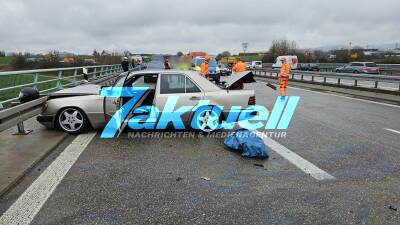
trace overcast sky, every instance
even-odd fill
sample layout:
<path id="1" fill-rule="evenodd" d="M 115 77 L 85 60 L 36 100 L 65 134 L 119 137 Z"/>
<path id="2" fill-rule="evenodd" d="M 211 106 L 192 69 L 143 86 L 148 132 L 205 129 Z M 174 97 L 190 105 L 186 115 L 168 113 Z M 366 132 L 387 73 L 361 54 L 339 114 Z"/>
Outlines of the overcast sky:
<path id="1" fill-rule="evenodd" d="M 309 48 L 330 45 L 354 43 L 360 45 L 400 42 L 400 0 L 336 0 L 332 1 L 322 0 L 249 0 L 245 1 L 233 0 L 77 0 L 0 0 L 0 50 L 15 51 L 45 52 L 50 50 L 69 51 L 80 53 L 91 53 L 93 49 L 115 51 L 129 50 L 133 52 L 173 53 L 200 50 L 216 53 L 226 50 L 233 52 L 241 51 L 241 42 L 249 42 L 249 51 L 260 51 L 268 49 L 272 40 L 283 38 L 296 41 L 301 48 Z"/>

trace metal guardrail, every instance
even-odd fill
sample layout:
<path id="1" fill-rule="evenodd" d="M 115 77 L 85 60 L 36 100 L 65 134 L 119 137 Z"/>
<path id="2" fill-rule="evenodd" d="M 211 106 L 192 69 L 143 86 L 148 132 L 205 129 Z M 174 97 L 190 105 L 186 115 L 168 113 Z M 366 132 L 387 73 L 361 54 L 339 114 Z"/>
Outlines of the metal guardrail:
<path id="1" fill-rule="evenodd" d="M 46 96 L 35 100 L 12 107 L 0 111 L 0 131 L 3 131 L 13 126 L 18 125 L 18 134 L 25 134 L 30 133 L 25 131 L 23 123 L 26 120 L 41 113 L 42 109 L 46 102 L 48 97 Z"/>
<path id="2" fill-rule="evenodd" d="M 378 89 L 380 82 L 389 83 L 393 84 L 393 91 L 400 92 L 400 76 L 373 75 L 365 74 L 354 74 L 340 73 L 320 72 L 298 71 L 292 71 L 290 79 L 297 81 L 303 81 L 327 84 L 327 78 L 334 79 L 336 80 L 335 84 L 342 85 L 341 80 L 349 80 L 353 81 L 353 86 L 359 86 L 359 81 L 369 81 L 374 83 L 373 88 Z M 278 71 L 272 71 L 265 69 L 253 69 L 254 75 L 268 78 L 277 79 L 278 77 Z M 315 78 L 323 78 L 319 81 Z M 307 77 L 310 79 L 305 79 Z"/>
<path id="3" fill-rule="evenodd" d="M 377 65 L 380 69 L 380 74 L 385 75 L 400 75 L 400 64 L 377 64 Z M 348 63 L 314 63 L 317 64 L 319 66 L 319 70 L 322 72 L 333 72 L 336 68 L 348 65 Z M 272 69 L 272 63 L 263 63 L 263 69 Z M 308 64 L 306 63 L 298 63 L 301 64 Z"/>
<path id="4" fill-rule="evenodd" d="M 48 93 L 66 88 L 76 86 L 86 81 L 84 80 L 90 81 L 111 75 L 122 71 L 121 65 L 117 64 L 113 65 L 104 65 L 96 66 L 76 67 L 32 70 L 0 72 L 0 109 L 5 105 L 17 100 L 20 89 L 26 87 L 34 87 L 39 90 L 40 93 Z M 89 72 L 84 73 L 84 69 Z"/>
<path id="5" fill-rule="evenodd" d="M 0 108 L 0 132 L 10 128 L 17 125 L 18 131 L 16 134 L 22 135 L 30 133 L 30 131 L 25 131 L 23 122 L 41 113 L 44 105 L 45 105 L 48 98 L 46 95 L 40 98 L 26 103 L 18 104 L 20 103 L 15 104 L 11 107 L 3 109 Z M 86 74 L 92 76 L 87 78 L 91 83 L 95 83 L 108 82 L 112 79 L 117 77 L 122 71 L 120 65 L 108 65 L 106 66 L 101 66 L 89 67 L 92 68 L 104 68 L 101 70 L 103 73 L 96 74 L 96 69 L 92 72 Z M 75 68 L 49 69 L 50 70 L 32 70 L 37 73 L 45 71 L 62 71 L 71 70 L 76 71 L 83 68 L 81 67 L 77 67 Z M 13 72 L 7 72 L 6 71 L 7 75 L 12 74 L 30 74 L 32 71 L 15 71 Z M 14 88 L 30 86 L 34 84 L 33 82 L 28 84 L 15 86 Z M 75 71 L 74 74 L 73 79 L 79 76 L 83 76 L 83 74 L 78 75 Z M 83 82 L 77 80 L 76 85 L 77 85 Z M 63 86 L 62 84 L 61 88 L 66 87 L 70 87 L 70 85 Z M 131 71 L 139 70 L 139 68 L 136 68 Z M 37 84 L 40 82 L 35 83 Z"/>

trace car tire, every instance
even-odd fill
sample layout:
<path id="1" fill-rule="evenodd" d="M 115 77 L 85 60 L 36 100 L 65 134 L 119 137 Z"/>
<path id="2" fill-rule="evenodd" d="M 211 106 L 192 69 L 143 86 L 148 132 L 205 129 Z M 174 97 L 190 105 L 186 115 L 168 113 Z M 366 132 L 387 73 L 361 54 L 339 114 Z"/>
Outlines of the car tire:
<path id="1" fill-rule="evenodd" d="M 72 134 L 79 134 L 85 132 L 89 125 L 89 123 L 88 119 L 85 113 L 81 110 L 77 108 L 71 107 L 66 107 L 68 108 L 64 108 L 59 111 L 56 117 L 56 124 L 59 128 L 65 132 Z"/>
<path id="2" fill-rule="evenodd" d="M 194 114 L 190 121 L 191 121 L 192 128 L 203 131 L 208 133 L 221 128 L 216 125 L 218 125 L 222 124 L 224 116 L 222 110 L 218 107 L 209 105 L 207 106 L 203 106 L 198 108 Z M 209 122 L 209 120 L 208 116 L 212 118 Z M 201 119 L 205 117 L 205 120 Z M 197 116 L 196 117 L 197 114 L 201 114 Z M 219 113 L 219 118 L 218 116 Z M 210 122 L 211 121 L 211 125 Z"/>
<path id="3" fill-rule="evenodd" d="M 356 70 L 354 71 L 353 72 L 353 73 L 358 74 L 360 72 Z"/>
<path id="4" fill-rule="evenodd" d="M 340 73 L 340 70 L 335 70 L 336 73 Z"/>

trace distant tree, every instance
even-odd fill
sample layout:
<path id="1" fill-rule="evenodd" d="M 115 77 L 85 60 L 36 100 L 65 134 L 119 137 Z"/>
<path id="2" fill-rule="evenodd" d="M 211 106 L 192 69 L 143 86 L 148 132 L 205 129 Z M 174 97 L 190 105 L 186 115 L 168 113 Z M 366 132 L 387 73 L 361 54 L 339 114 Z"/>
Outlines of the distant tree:
<path id="1" fill-rule="evenodd" d="M 184 55 L 183 52 L 179 51 L 178 51 L 176 55 L 179 57 L 183 56 Z"/>
<path id="2" fill-rule="evenodd" d="M 101 55 L 97 52 L 96 48 L 95 51 L 94 49 L 92 54 L 95 58 L 96 57 Z"/>
<path id="3" fill-rule="evenodd" d="M 223 51 L 221 54 L 222 57 L 227 57 L 231 56 L 231 53 L 228 51 Z"/>
<path id="4" fill-rule="evenodd" d="M 11 65 L 14 70 L 19 70 L 24 69 L 27 65 L 27 61 L 25 56 L 21 53 L 17 54 L 15 54 L 11 62 Z"/>
<path id="5" fill-rule="evenodd" d="M 0 51 L 0 57 L 5 57 L 6 56 L 5 51 Z"/>
<path id="6" fill-rule="evenodd" d="M 278 40 L 273 40 L 269 49 L 269 54 L 267 54 L 264 58 L 265 61 L 269 61 L 273 62 L 277 56 L 284 55 L 293 55 L 297 53 L 298 51 L 298 47 L 295 41 L 290 41 L 286 39 L 282 39 Z"/>
<path id="7" fill-rule="evenodd" d="M 328 54 L 326 52 L 319 50 L 315 50 L 313 53 L 313 61 L 319 63 L 326 63 L 328 58 Z"/>
<path id="8" fill-rule="evenodd" d="M 127 50 L 125 50 L 123 54 L 125 57 L 129 57 L 131 54 L 131 52 Z"/>

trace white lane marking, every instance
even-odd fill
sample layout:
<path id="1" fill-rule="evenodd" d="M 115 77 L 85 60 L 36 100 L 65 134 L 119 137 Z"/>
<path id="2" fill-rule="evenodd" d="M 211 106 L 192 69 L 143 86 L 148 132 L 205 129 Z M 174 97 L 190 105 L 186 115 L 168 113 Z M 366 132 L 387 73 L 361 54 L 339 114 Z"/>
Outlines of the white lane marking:
<path id="1" fill-rule="evenodd" d="M 277 142 L 272 139 L 265 136 L 262 137 L 262 138 L 265 144 L 274 151 L 293 164 L 303 171 L 307 174 L 320 181 L 325 180 L 332 180 L 336 179 L 335 177 L 329 174 L 306 160 Z"/>
<path id="2" fill-rule="evenodd" d="M 29 187 L 25 191 L 10 207 L 0 218 L 0 225 L 26 224 L 30 224 L 52 193 L 87 146 L 95 136 L 95 132 L 92 133 L 82 134 L 75 138 L 73 141 Z"/>
<path id="3" fill-rule="evenodd" d="M 392 129 L 388 128 L 384 128 L 385 130 L 390 131 L 395 133 L 400 134 L 400 131 L 399 131 Z"/>
<path id="4" fill-rule="evenodd" d="M 300 90 L 305 91 L 316 93 L 318 93 L 324 95 L 330 95 L 343 98 L 354 100 L 365 102 L 381 105 L 387 106 L 391 107 L 400 108 L 400 106 L 398 105 L 387 104 L 387 103 L 376 102 L 369 100 L 362 99 L 351 97 L 339 95 L 334 94 L 330 93 L 327 93 L 316 91 L 300 88 L 294 87 L 289 86 L 289 88 L 296 89 Z"/>

